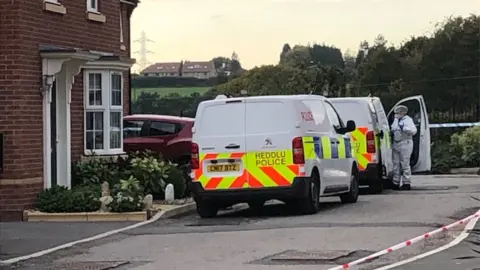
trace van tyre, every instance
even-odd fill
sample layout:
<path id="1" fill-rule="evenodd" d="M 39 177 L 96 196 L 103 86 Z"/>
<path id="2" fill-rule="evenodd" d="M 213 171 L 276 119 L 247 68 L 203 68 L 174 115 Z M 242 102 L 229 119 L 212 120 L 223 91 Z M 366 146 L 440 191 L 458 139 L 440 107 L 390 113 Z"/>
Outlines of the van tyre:
<path id="1" fill-rule="evenodd" d="M 213 204 L 206 201 L 197 201 L 196 203 L 196 207 L 198 215 L 202 218 L 212 218 L 216 216 L 218 212 L 218 206 Z"/>
<path id="2" fill-rule="evenodd" d="M 308 188 L 307 195 L 299 201 L 299 207 L 301 212 L 308 215 L 317 213 L 319 211 L 320 207 L 319 197 L 320 193 L 320 178 L 318 172 L 314 171 L 311 177 L 306 180 Z"/>
<path id="3" fill-rule="evenodd" d="M 355 167 L 354 169 L 353 167 L 352 171 L 350 183 L 350 188 L 349 192 L 344 194 L 340 195 L 341 202 L 345 204 L 355 203 L 358 201 L 359 191 L 359 181 L 358 172 Z"/>

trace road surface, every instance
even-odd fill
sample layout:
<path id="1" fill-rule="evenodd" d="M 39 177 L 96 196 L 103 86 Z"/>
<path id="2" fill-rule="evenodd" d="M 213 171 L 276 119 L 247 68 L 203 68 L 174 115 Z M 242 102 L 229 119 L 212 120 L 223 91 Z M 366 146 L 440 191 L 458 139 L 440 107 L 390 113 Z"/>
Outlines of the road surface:
<path id="1" fill-rule="evenodd" d="M 14 269 L 100 269 L 104 267 L 117 265 L 119 269 L 152 270 L 201 270 L 224 269 L 233 270 L 280 269 L 305 270 L 309 269 L 322 270 L 357 259 L 437 228 L 474 213 L 480 205 L 480 177 L 448 177 L 418 176 L 413 179 L 414 190 L 409 191 L 388 191 L 381 195 L 362 195 L 357 204 L 341 205 L 338 198 L 322 199 L 323 208 L 317 215 L 297 216 L 280 203 L 267 205 L 261 213 L 254 213 L 242 206 L 212 219 L 200 219 L 194 214 L 174 219 L 163 220 L 114 236 L 82 245 L 18 264 Z M 370 270 L 414 256 L 450 242 L 463 228 L 453 231 L 400 250 L 363 265 L 359 269 Z M 430 265 L 436 261 L 424 259 L 395 269 L 409 270 L 418 269 L 441 269 L 418 264 L 422 261 Z"/>

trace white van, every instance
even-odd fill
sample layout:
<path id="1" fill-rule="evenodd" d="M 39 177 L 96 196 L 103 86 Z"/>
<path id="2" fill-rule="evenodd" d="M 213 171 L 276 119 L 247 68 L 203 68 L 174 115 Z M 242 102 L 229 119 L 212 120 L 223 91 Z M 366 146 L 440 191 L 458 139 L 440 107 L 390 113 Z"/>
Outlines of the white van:
<path id="1" fill-rule="evenodd" d="M 404 105 L 408 107 L 408 115 L 413 119 L 418 131 L 416 135 L 413 137 L 414 147 L 411 158 L 412 173 L 428 172 L 431 168 L 430 143 L 430 135 L 428 115 L 425 103 L 422 96 L 413 96 L 401 100 L 395 104 L 391 111 L 387 115 L 381 101 L 378 97 L 356 97 L 334 98 L 329 99 L 335 107 L 342 118 L 354 120 L 356 124 L 356 129 L 352 134 L 352 139 L 357 160 L 359 166 L 360 182 L 361 185 L 369 185 L 371 192 L 376 193 L 382 192 L 384 185 L 391 184 L 383 179 L 391 180 L 393 173 L 393 167 L 391 143 L 390 130 L 390 126 L 393 122 L 394 118 L 393 108 L 399 105 Z"/>
<path id="2" fill-rule="evenodd" d="M 323 96 L 309 95 L 293 95 L 291 96 L 263 96 L 227 98 L 221 95 L 214 100 L 201 102 L 197 110 L 192 141 L 191 175 L 192 179 L 191 188 L 197 207 L 198 214 L 202 217 L 214 217 L 220 208 L 243 202 L 247 202 L 252 209 L 262 207 L 267 200 L 276 199 L 289 204 L 294 204 L 304 213 L 309 214 L 316 213 L 319 208 L 319 196 L 340 196 L 342 203 L 356 203 L 359 194 L 358 173 L 348 132 L 355 130 L 355 122 L 349 121 L 345 125 L 331 104 Z"/>

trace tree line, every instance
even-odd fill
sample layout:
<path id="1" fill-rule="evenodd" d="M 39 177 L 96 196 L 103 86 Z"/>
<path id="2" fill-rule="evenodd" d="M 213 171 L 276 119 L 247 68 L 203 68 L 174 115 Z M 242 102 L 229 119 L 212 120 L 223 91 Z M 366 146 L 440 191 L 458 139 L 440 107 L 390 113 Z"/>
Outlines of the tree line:
<path id="1" fill-rule="evenodd" d="M 290 46 L 287 42 L 279 52 L 279 62 L 275 65 L 266 65 L 246 71 L 242 69 L 238 58 L 216 58 L 216 68 L 226 67 L 225 63 L 238 63 L 240 69 L 231 77 L 224 75 L 223 80 L 217 80 L 211 90 L 202 95 L 196 93 L 186 98 L 174 94 L 161 98 L 158 94 L 142 93 L 132 106 L 133 111 L 137 113 L 150 113 L 194 116 L 198 102 L 213 98 L 219 93 L 227 92 L 237 95 L 244 89 L 251 95 L 296 94 L 312 93 L 328 96 L 364 96 L 371 95 L 380 97 L 387 108 L 393 106 L 395 102 L 404 97 L 423 94 L 433 122 L 460 121 L 478 121 L 480 117 L 480 16 L 473 14 L 467 17 L 452 17 L 437 25 L 430 36 L 411 37 L 401 44 L 396 46 L 389 43 L 384 35 L 379 35 L 372 41 L 362 41 L 356 54 L 344 53 L 334 46 L 325 44 L 301 45 Z"/>

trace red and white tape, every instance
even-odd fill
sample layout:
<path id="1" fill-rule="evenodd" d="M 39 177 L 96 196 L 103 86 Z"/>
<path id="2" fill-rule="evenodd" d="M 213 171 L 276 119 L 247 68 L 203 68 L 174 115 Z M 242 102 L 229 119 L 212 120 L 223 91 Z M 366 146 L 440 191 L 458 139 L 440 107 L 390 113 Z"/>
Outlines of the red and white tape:
<path id="1" fill-rule="evenodd" d="M 465 224 L 469 222 L 470 220 L 480 218 L 480 210 L 474 214 L 463 219 L 455 222 L 451 224 L 432 231 L 400 243 L 378 252 L 351 262 L 328 269 L 329 270 L 334 270 L 351 269 L 351 267 L 363 263 L 392 252 L 399 249 L 410 246 L 414 244 L 430 237 L 436 234 L 447 231 L 457 226 Z"/>

